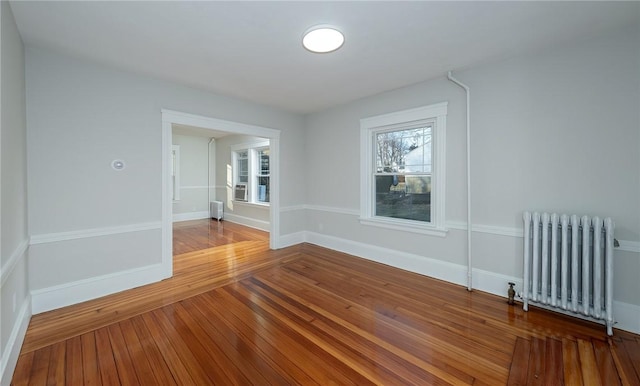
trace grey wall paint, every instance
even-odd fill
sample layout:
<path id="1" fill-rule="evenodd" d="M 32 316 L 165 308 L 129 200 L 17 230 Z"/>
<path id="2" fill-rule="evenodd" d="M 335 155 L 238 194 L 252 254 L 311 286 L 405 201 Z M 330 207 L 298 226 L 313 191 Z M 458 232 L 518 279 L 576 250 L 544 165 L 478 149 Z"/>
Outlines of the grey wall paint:
<path id="1" fill-rule="evenodd" d="M 208 211 L 207 185 L 209 184 L 208 171 L 213 175 L 213 169 L 209 170 L 207 166 L 208 156 L 209 138 L 198 136 L 191 136 L 179 135 L 173 134 L 173 145 L 180 145 L 180 183 L 181 187 L 180 200 L 173 203 L 173 214 Z M 214 148 L 213 143 L 210 148 Z"/>
<path id="2" fill-rule="evenodd" d="M 26 210 L 27 206 L 26 195 L 26 123 L 25 100 L 24 51 L 21 39 L 19 35 L 9 6 L 3 4 L 4 10 L 3 14 L 2 35 L 3 50 L 2 61 L 2 151 L 2 246 L 2 264 L 11 255 L 27 235 Z"/>
<path id="3" fill-rule="evenodd" d="M 1 3 L 1 43 L 1 73 L 0 83 L 1 87 L 0 104 L 1 127 L 0 138 L 1 147 L 0 196 L 1 203 L 0 210 L 0 240 L 2 281 L 0 291 L 0 356 L 4 361 L 9 359 L 7 352 L 10 334 L 20 322 L 19 311 L 28 298 L 27 286 L 28 276 L 26 267 L 27 261 L 27 253 L 22 254 L 18 253 L 28 240 L 27 225 L 27 177 L 26 154 L 26 112 L 25 91 L 24 48 L 8 2 Z M 10 381 L 12 373 L 3 373 L 1 381 L 3 385 Z"/>
<path id="4" fill-rule="evenodd" d="M 475 218 L 479 223 L 517 226 L 521 224 L 520 212 L 526 208 L 612 216 L 616 223 L 616 237 L 627 240 L 640 240 L 640 119 L 638 111 L 640 103 L 640 35 L 636 27 L 599 39 L 537 55 L 515 59 L 496 65 L 473 69 L 459 74 L 473 90 L 473 177 Z"/>
<path id="5" fill-rule="evenodd" d="M 281 130 L 282 184 L 294 177 L 302 175 L 303 166 L 299 162 L 303 145 L 302 117 L 295 115 L 217 95 L 119 71 L 36 48 L 26 48 L 27 87 L 30 233 L 36 235 L 154 222 L 161 221 L 161 109 L 163 108 Z M 34 250 L 30 260 L 30 269 L 39 280 L 32 280 L 30 286 L 34 289 L 131 269 L 160 262 L 160 243 L 156 243 L 160 229 L 148 231 L 143 242 L 132 246 L 107 235 L 91 243 L 83 240 L 57 242 L 63 247 L 47 243 Z M 106 239 L 112 238 L 118 248 L 111 253 L 121 253 L 125 257 L 106 256 L 99 251 Z M 99 273 L 92 269 L 89 262 L 94 254 L 105 260 Z M 111 160 L 124 159 L 128 167 L 119 173 L 110 168 Z M 283 206 L 295 203 L 295 195 L 283 194 L 281 200 Z M 65 253 L 75 258 L 62 260 Z"/>
<path id="6" fill-rule="evenodd" d="M 533 54 L 456 73 L 455 76 L 471 88 L 473 224 L 522 229 L 521 215 L 524 210 L 543 210 L 614 217 L 616 224 L 616 236 L 623 240 L 640 241 L 640 121 L 638 111 L 640 104 L 640 42 L 637 26 L 576 45 Z M 307 117 L 307 169 L 311 177 L 307 181 L 307 205 L 359 210 L 359 119 L 371 116 L 444 101 L 448 101 L 446 215 L 447 222 L 466 223 L 465 140 L 465 96 L 463 90 L 447 80 L 445 74 L 440 78 L 378 95 Z M 465 232 L 453 229 L 445 239 L 359 225 L 357 216 L 319 210 L 308 210 L 307 230 L 459 264 L 466 264 Z M 522 273 L 522 238 L 474 233 L 474 267 L 492 272 L 519 277 Z M 625 272 L 640 274 L 640 260 L 636 253 L 616 253 L 616 300 L 640 305 L 640 285 Z"/>

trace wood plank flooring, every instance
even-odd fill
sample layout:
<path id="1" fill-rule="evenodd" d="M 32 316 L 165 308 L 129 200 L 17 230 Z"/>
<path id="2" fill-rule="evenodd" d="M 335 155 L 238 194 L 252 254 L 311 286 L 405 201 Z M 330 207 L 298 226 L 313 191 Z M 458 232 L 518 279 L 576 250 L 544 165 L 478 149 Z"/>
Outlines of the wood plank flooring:
<path id="1" fill-rule="evenodd" d="M 175 256 L 175 277 L 158 283 L 33 317 L 13 379 L 14 385 L 64 384 L 203 385 L 504 385 L 640 385 L 640 336 L 616 330 L 613 338 L 606 338 L 605 327 L 533 308 L 525 314 L 519 306 L 508 306 L 505 299 L 447 283 L 308 244 L 270 252 L 267 237 L 263 240 L 244 240 Z M 185 244 L 204 243 L 204 229 L 201 236 Z"/>
<path id="2" fill-rule="evenodd" d="M 215 247 L 237 243 L 243 241 L 258 241 L 269 242 L 269 233 L 226 221 L 206 220 L 202 220 L 186 221 L 174 223 L 173 228 L 173 252 L 174 256 Z"/>

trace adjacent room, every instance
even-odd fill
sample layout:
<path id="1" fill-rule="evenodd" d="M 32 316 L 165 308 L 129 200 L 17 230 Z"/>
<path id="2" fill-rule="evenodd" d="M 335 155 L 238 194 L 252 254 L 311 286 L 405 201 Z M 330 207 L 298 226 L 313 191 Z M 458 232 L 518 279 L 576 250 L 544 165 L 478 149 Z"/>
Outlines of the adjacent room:
<path id="1" fill-rule="evenodd" d="M 269 185 L 269 139 L 180 125 L 172 125 L 171 172 L 171 190 L 173 233 L 173 255 L 175 256 L 248 240 L 263 240 L 268 246 L 270 225 L 269 220 Z"/>
<path id="2" fill-rule="evenodd" d="M 640 385 L 640 2 L 256 1 L 76 1 L 1 1 L 0 15 L 0 183 L 0 385 L 44 384 L 437 385 Z"/>

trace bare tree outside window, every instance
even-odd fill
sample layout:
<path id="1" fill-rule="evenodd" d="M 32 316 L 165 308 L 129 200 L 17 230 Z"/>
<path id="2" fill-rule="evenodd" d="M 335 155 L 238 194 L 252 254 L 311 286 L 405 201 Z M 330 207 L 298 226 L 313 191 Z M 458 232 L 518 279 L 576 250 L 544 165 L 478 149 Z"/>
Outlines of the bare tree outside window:
<path id="1" fill-rule="evenodd" d="M 431 221 L 431 210 L 430 206 L 432 161 L 432 126 L 422 126 L 407 129 L 375 133 L 376 163 L 374 178 L 376 189 L 375 215 L 379 216 L 429 222 Z"/>

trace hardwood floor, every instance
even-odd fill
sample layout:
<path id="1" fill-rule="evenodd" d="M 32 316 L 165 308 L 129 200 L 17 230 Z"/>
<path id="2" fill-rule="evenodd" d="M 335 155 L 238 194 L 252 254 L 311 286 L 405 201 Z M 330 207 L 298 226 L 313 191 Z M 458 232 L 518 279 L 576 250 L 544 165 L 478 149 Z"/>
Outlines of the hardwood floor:
<path id="1" fill-rule="evenodd" d="M 270 252 L 267 240 L 244 240 L 175 256 L 175 277 L 162 282 L 33 317 L 13 379 L 15 385 L 63 384 L 220 385 L 370 385 L 467 385 L 538 384 L 545 385 L 640 385 L 640 336 L 616 330 L 613 338 L 606 338 L 605 327 L 537 309 L 524 313 L 520 306 L 508 306 L 505 299 L 457 286 L 308 244 Z"/>
<path id="2" fill-rule="evenodd" d="M 206 219 L 202 220 L 185 221 L 174 223 L 173 230 L 173 252 L 174 256 L 218 246 L 231 244 L 243 241 L 260 241 L 269 242 L 269 233 L 226 221 L 220 221 Z"/>

